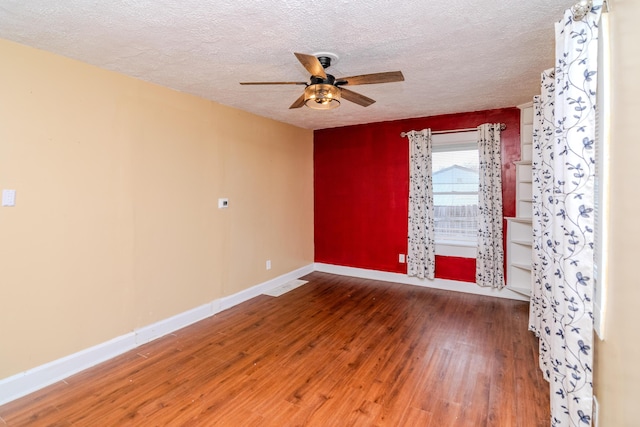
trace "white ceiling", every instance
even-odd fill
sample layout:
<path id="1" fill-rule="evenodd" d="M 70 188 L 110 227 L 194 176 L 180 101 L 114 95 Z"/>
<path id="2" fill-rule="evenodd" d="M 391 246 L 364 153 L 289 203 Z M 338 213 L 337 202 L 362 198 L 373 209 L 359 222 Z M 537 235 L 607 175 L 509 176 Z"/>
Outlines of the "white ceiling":
<path id="1" fill-rule="evenodd" d="M 553 65 L 554 24 L 575 0 L 451 0 L 438 2 L 423 0 L 328 0 L 324 2 L 309 0 L 108 0 L 0 0 L 0 37 L 49 51 L 300 127 L 314 129 L 512 106 L 529 101 L 539 89 L 539 72 Z M 406 78 L 404 82 L 348 87 L 378 102 L 365 108 L 346 101 L 337 109 L 328 111 L 287 108 L 302 92 L 304 86 L 240 86 L 240 81 L 308 81 L 308 74 L 292 52 L 312 54 L 320 51 L 335 52 L 340 60 L 327 71 L 337 77 L 379 72 L 401 70 Z"/>

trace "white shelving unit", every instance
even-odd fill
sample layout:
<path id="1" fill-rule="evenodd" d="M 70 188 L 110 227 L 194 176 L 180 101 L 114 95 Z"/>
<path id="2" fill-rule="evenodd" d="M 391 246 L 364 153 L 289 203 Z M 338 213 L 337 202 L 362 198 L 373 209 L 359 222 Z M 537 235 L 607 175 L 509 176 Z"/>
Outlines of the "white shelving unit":
<path id="1" fill-rule="evenodd" d="M 507 287 L 513 291 L 529 296 L 531 292 L 532 276 L 531 272 L 532 250 L 532 166 L 533 107 L 532 102 L 518 106 L 521 113 L 520 123 L 521 143 L 521 160 L 514 162 L 516 169 L 516 217 L 507 217 L 507 246 L 506 250 L 507 266 Z"/>

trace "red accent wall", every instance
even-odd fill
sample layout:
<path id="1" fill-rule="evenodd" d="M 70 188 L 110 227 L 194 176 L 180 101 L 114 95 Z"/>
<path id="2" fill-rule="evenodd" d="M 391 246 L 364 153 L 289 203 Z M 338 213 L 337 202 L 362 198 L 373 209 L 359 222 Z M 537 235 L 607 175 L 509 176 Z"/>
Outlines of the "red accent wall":
<path id="1" fill-rule="evenodd" d="M 507 128 L 502 134 L 503 216 L 515 216 L 515 168 L 512 162 L 520 158 L 520 110 L 514 107 L 508 108 L 410 119 L 320 130 L 314 131 L 314 172 L 315 262 L 406 274 L 406 264 L 398 263 L 398 254 L 407 252 L 408 184 L 409 160 L 407 139 L 400 136 L 401 132 L 429 128 L 433 131 L 476 127 L 483 123 L 505 123 Z M 475 282 L 475 259 L 438 256 L 436 260 L 436 277 L 471 282 Z"/>

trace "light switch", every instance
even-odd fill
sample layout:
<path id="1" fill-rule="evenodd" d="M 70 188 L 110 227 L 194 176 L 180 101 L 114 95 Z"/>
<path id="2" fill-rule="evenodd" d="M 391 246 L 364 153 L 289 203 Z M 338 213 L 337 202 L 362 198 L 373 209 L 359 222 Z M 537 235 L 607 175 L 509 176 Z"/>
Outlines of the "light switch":
<path id="1" fill-rule="evenodd" d="M 5 207 L 10 207 L 15 206 L 16 190 L 8 189 L 6 189 L 2 191 L 2 206 Z"/>
<path id="2" fill-rule="evenodd" d="M 219 198 L 218 201 L 218 208 L 227 208 L 228 206 L 228 199 L 226 198 Z"/>

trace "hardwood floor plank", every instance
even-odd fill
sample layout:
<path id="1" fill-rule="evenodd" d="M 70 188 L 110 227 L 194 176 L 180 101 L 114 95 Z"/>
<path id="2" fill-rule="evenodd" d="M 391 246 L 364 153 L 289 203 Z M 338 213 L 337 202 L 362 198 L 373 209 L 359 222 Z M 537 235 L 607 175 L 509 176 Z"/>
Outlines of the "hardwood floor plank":
<path id="1" fill-rule="evenodd" d="M 431 423 L 433 419 L 431 414 L 427 412 L 414 407 L 409 407 L 405 413 L 402 419 L 398 425 L 407 426 L 435 427 L 442 424 L 435 423 Z"/>
<path id="2" fill-rule="evenodd" d="M 527 330 L 527 303 L 348 277 L 316 272 L 303 278 L 310 282 L 279 297 L 260 296 L 16 401 L 0 406 L 0 425 L 17 426 L 63 425 L 86 426 L 104 425 L 247 426 L 474 426 L 538 426 L 549 425 L 548 386 L 538 368 L 536 339 Z"/>

